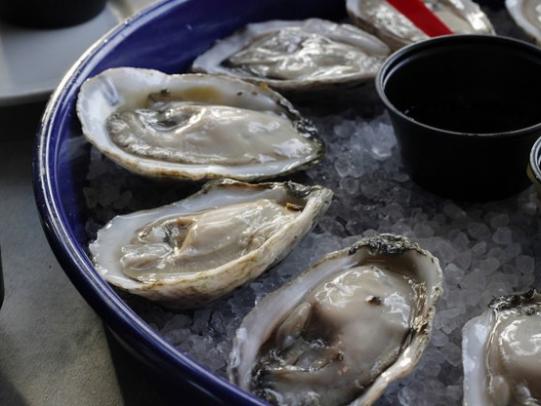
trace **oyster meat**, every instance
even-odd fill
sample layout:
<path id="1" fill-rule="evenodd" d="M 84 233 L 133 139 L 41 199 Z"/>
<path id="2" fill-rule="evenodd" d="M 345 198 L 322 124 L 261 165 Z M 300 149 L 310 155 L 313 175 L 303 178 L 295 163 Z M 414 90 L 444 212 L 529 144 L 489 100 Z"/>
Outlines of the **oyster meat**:
<path id="1" fill-rule="evenodd" d="M 383 61 L 390 51 L 387 46 L 376 38 L 348 24 L 339 24 L 319 19 L 309 19 L 305 21 L 272 21 L 247 25 L 244 29 L 221 41 L 194 61 L 192 71 L 225 74 L 260 83 L 265 83 L 279 91 L 298 91 L 317 90 L 343 84 L 355 85 L 373 78 Z"/>
<path id="2" fill-rule="evenodd" d="M 89 246 L 96 269 L 111 284 L 131 293 L 164 303 L 167 307 L 178 308 L 195 307 L 211 301 L 230 292 L 235 288 L 255 278 L 290 252 L 298 241 L 311 229 L 320 214 L 326 210 L 332 198 L 332 191 L 319 186 L 306 186 L 291 182 L 277 183 L 248 184 L 226 179 L 207 183 L 200 192 L 176 203 L 158 208 L 115 217 L 98 232 L 97 239 Z"/>
<path id="3" fill-rule="evenodd" d="M 430 38 L 406 17 L 385 0 L 347 0 L 346 5 L 348 13 L 355 24 L 380 38 L 393 49 L 398 49 L 405 45 Z M 494 29 L 488 18 L 479 7 L 479 6 L 470 0 L 422 0 L 434 13 L 454 34 L 495 34 Z"/>
<path id="4" fill-rule="evenodd" d="M 541 404 L 541 294 L 533 290 L 527 293 L 501 297 L 493 301 L 486 312 L 468 322 L 463 329 L 464 406 L 533 406 Z"/>
<path id="5" fill-rule="evenodd" d="M 541 46 L 541 0 L 506 0 L 505 4 L 511 16 L 518 26 L 527 34 L 535 40 Z"/>
<path id="6" fill-rule="evenodd" d="M 236 384 L 275 404 L 344 405 L 354 401 L 360 405 L 370 405 L 380 396 L 390 382 L 409 373 L 413 370 L 429 340 L 436 303 L 442 291 L 442 273 L 437 259 L 406 238 L 390 235 L 381 235 L 360 241 L 349 248 L 329 254 L 288 284 L 267 296 L 246 316 L 236 334 L 229 367 L 229 377 Z"/>
<path id="7" fill-rule="evenodd" d="M 167 75 L 158 71 L 132 68 L 115 68 L 103 72 L 84 83 L 78 96 L 77 110 L 83 132 L 89 141 L 103 153 L 120 165 L 142 175 L 196 180 L 227 177 L 242 180 L 257 180 L 286 174 L 316 162 L 322 153 L 322 145 L 316 137 L 317 131 L 309 121 L 302 118 L 286 99 L 267 88 L 255 86 L 234 78 L 200 74 Z"/>

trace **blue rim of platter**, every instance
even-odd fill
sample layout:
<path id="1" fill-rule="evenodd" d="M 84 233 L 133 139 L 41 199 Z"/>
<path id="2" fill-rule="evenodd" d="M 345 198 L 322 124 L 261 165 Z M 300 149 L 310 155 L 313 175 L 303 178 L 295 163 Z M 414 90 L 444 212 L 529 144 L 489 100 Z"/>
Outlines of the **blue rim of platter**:
<path id="1" fill-rule="evenodd" d="M 68 215 L 60 203 L 62 198 L 59 194 L 59 181 L 56 164 L 59 151 L 60 133 L 70 120 L 79 87 L 96 67 L 101 58 L 139 28 L 158 16 L 163 15 L 177 7 L 190 2 L 186 0 L 172 0 L 159 2 L 143 10 L 122 24 L 114 28 L 87 50 L 69 70 L 51 97 L 43 115 L 34 152 L 33 163 L 34 192 L 43 227 L 50 245 L 66 274 L 91 306 L 106 322 L 121 341 L 125 341 L 134 351 L 140 351 L 140 355 L 186 381 L 217 400 L 224 401 L 233 401 L 237 404 L 264 405 L 264 403 L 241 389 L 212 373 L 196 362 L 176 349 L 157 334 L 119 297 L 102 277 L 95 271 L 91 262 L 81 246 L 76 241 L 72 231 L 68 226 Z"/>

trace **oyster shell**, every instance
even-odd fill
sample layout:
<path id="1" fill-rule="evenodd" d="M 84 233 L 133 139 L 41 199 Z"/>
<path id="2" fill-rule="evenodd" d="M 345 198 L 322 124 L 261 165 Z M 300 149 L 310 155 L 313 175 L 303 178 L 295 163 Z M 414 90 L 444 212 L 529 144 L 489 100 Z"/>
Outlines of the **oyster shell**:
<path id="1" fill-rule="evenodd" d="M 397 49 L 408 44 L 430 38 L 406 17 L 385 0 L 347 0 L 346 5 L 348 13 L 356 25 L 375 35 L 386 43 L 393 49 Z M 495 34 L 494 29 L 488 18 L 475 3 L 470 0 L 422 0 L 455 34 Z"/>
<path id="2" fill-rule="evenodd" d="M 306 186 L 291 182 L 251 184 L 226 179 L 207 183 L 201 191 L 183 200 L 163 207 L 117 216 L 99 231 L 96 240 L 90 244 L 90 250 L 96 269 L 109 283 L 131 293 L 155 300 L 173 308 L 192 308 L 211 301 L 230 292 L 235 288 L 255 278 L 290 252 L 296 243 L 310 230 L 319 215 L 327 209 L 332 198 L 332 191 L 319 186 Z"/>
<path id="3" fill-rule="evenodd" d="M 436 303 L 442 292 L 442 273 L 437 259 L 404 237 L 389 235 L 383 235 L 361 240 L 349 248 L 329 254 L 288 284 L 267 296 L 245 317 L 235 337 L 229 368 L 230 380 L 244 389 L 251 391 L 273 403 L 287 404 L 343 405 L 354 401 L 359 405 L 370 405 L 380 396 L 390 382 L 409 373 L 413 370 L 429 340 Z"/>
<path id="4" fill-rule="evenodd" d="M 523 31 L 535 40 L 538 45 L 541 45 L 541 0 L 506 0 L 505 3 L 508 11 L 515 22 Z"/>
<path id="5" fill-rule="evenodd" d="M 533 290 L 524 294 L 505 296 L 493 301 L 486 312 L 468 322 L 463 329 L 464 406 L 541 405 L 541 294 Z"/>
<path id="6" fill-rule="evenodd" d="M 316 162 L 322 153 L 322 145 L 316 137 L 317 129 L 307 120 L 302 118 L 285 98 L 265 87 L 258 87 L 234 78 L 199 74 L 169 75 L 153 70 L 130 68 L 115 68 L 103 72 L 84 83 L 78 96 L 77 109 L 83 132 L 89 141 L 103 153 L 120 165 L 136 173 L 149 176 L 179 178 L 197 180 L 228 177 L 240 180 L 253 180 L 274 177 L 294 171 Z"/>
<path id="7" fill-rule="evenodd" d="M 258 83 L 265 83 L 279 91 L 297 91 L 318 90 L 341 85 L 355 85 L 372 79 L 390 51 L 387 46 L 376 38 L 348 24 L 339 24 L 319 19 L 310 19 L 303 21 L 272 21 L 247 25 L 244 29 L 222 40 L 194 61 L 192 70 L 199 72 L 218 73 L 237 77 Z"/>

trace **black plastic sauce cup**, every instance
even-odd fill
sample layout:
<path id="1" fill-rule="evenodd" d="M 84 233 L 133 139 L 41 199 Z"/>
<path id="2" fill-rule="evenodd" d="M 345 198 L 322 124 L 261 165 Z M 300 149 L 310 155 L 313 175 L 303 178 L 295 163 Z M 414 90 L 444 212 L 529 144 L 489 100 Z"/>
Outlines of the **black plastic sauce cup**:
<path id="1" fill-rule="evenodd" d="M 106 0 L 0 0 L 0 18 L 11 23 L 28 27 L 41 28 L 58 28 L 76 25 L 89 20 L 101 12 L 105 8 Z"/>
<path id="2" fill-rule="evenodd" d="M 458 199 L 478 201 L 505 198 L 529 186 L 526 170 L 532 145 L 541 134 L 541 49 L 524 42 L 504 37 L 476 35 L 454 35 L 435 38 L 408 46 L 396 52 L 384 63 L 376 79 L 377 91 L 389 112 L 401 151 L 403 162 L 414 181 L 437 194 Z"/>

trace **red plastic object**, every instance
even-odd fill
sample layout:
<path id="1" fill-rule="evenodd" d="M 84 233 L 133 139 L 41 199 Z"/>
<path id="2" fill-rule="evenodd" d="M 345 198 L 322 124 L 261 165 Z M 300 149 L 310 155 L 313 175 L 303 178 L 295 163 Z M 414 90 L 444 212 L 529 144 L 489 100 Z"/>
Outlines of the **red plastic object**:
<path id="1" fill-rule="evenodd" d="M 407 17 L 412 23 L 430 37 L 434 37 L 444 35 L 453 34 L 452 30 L 435 14 L 426 6 L 422 0 L 387 0 L 390 5 L 391 5 L 401 13 Z"/>

